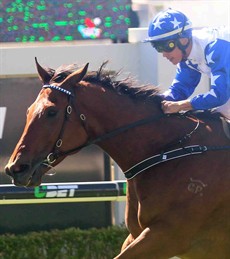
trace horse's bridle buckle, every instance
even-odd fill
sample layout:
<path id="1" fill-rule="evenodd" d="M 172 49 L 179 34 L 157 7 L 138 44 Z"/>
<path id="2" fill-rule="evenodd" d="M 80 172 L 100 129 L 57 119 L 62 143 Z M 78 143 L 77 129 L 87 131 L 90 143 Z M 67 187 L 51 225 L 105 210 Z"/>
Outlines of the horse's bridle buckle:
<path id="1" fill-rule="evenodd" d="M 50 153 L 47 157 L 46 159 L 48 164 L 50 165 L 54 163 L 56 161 L 55 154 L 54 153 Z"/>

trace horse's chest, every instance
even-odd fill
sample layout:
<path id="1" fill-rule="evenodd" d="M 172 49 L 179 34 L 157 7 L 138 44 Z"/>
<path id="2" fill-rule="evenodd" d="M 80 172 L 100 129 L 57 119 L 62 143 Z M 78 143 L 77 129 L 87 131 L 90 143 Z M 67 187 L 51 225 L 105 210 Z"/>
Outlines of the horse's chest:
<path id="1" fill-rule="evenodd" d="M 187 207 L 190 194 L 192 193 L 188 189 L 189 182 L 184 179 L 179 179 L 175 181 L 170 181 L 173 179 L 167 179 L 163 181 L 156 178 L 155 181 L 150 181 L 150 183 L 146 183 L 141 185 L 137 184 L 136 189 L 136 193 L 138 201 L 138 215 L 141 226 L 145 227 L 149 225 L 150 223 L 159 219 L 166 219 L 173 211 L 179 215 L 183 212 L 184 208 Z"/>

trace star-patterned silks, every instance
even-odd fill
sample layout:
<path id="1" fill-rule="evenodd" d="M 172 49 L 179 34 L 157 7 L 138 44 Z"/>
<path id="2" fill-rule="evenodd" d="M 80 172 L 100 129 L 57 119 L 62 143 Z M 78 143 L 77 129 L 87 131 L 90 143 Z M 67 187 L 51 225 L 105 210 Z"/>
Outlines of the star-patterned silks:
<path id="1" fill-rule="evenodd" d="M 174 17 L 174 20 L 173 21 L 169 21 L 175 26 L 173 28 L 175 29 L 180 27 L 178 26 L 182 23 L 180 22 Z"/>
<path id="2" fill-rule="evenodd" d="M 230 42 L 223 37 L 222 27 L 211 31 L 210 27 L 208 30 L 194 30 L 192 40 L 192 49 L 187 60 L 181 61 L 177 70 L 176 77 L 169 89 L 164 95 L 166 100 L 177 101 L 189 98 L 199 83 L 202 74 L 207 74 L 210 78 L 210 90 L 205 93 L 202 93 L 191 98 L 191 104 L 194 110 L 203 110 L 210 109 L 224 105 L 230 98 L 229 81 L 230 83 Z M 230 107 L 228 107 L 228 108 L 230 112 Z"/>
<path id="3" fill-rule="evenodd" d="M 160 28 L 158 29 L 161 29 L 161 24 L 166 22 L 164 21 L 160 21 L 160 19 L 158 19 L 153 23 L 154 29 Z"/>
<path id="4" fill-rule="evenodd" d="M 214 90 L 215 89 L 211 89 L 208 93 L 204 94 L 204 97 L 210 96 L 214 96 L 213 97 L 217 98 L 217 96 Z"/>
<path id="5" fill-rule="evenodd" d="M 198 64 L 194 63 L 193 64 L 191 60 L 187 60 L 186 62 L 188 66 L 189 66 L 198 71 Z"/>
<path id="6" fill-rule="evenodd" d="M 175 80 L 174 78 L 173 83 L 179 83 L 179 82 L 176 78 Z"/>
<path id="7" fill-rule="evenodd" d="M 217 79 L 221 76 L 219 75 L 213 76 L 212 72 L 211 75 L 211 86 L 216 86 L 216 82 L 215 84 L 216 79 Z"/>
<path id="8" fill-rule="evenodd" d="M 212 60 L 212 57 L 214 52 L 213 50 L 210 54 L 206 55 L 206 59 L 208 64 L 213 63 L 215 62 Z"/>

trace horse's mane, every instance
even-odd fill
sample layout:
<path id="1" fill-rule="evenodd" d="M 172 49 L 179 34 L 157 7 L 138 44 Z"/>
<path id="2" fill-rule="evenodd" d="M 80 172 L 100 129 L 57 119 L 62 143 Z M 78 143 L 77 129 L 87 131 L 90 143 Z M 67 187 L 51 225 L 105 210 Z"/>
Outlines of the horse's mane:
<path id="1" fill-rule="evenodd" d="M 83 80 L 91 83 L 103 85 L 105 87 L 115 91 L 119 94 L 124 95 L 122 94 L 129 95 L 132 99 L 156 100 L 156 98 L 159 102 L 162 100 L 159 94 L 160 92 L 158 88 L 152 85 L 138 85 L 138 83 L 133 77 L 129 76 L 124 79 L 117 79 L 121 74 L 121 70 L 117 72 L 110 70 L 106 70 L 105 68 L 108 62 L 107 61 L 102 63 L 102 64 L 97 71 L 88 71 L 86 75 L 84 76 Z M 67 76 L 75 71 L 79 68 L 76 64 L 72 64 L 67 66 L 63 65 L 55 70 L 46 67 L 47 72 L 52 76 L 51 82 L 60 82 L 64 80 Z"/>
<path id="2" fill-rule="evenodd" d="M 112 71 L 110 70 L 106 70 L 104 69 L 108 62 L 104 62 L 97 71 L 93 71 L 86 74 L 86 75 L 83 79 L 88 82 L 94 83 L 98 83 L 102 84 L 102 85 L 114 90 L 119 94 L 124 94 L 128 95 L 132 98 L 145 98 L 143 99 L 150 98 L 154 98 L 154 100 L 157 95 L 159 98 L 159 89 L 156 87 L 152 85 L 138 85 L 138 83 L 133 77 L 129 76 L 124 79 L 119 80 L 117 79 L 121 74 L 121 70 L 117 72 Z"/>
<path id="3" fill-rule="evenodd" d="M 138 82 L 129 76 L 124 79 L 120 80 L 116 79 L 121 75 L 121 70 L 117 72 L 110 70 L 106 70 L 105 68 L 108 62 L 108 61 L 102 63 L 102 64 L 97 71 L 88 71 L 86 75 L 84 76 L 83 80 L 92 83 L 102 85 L 102 86 L 115 91 L 122 96 L 124 94 L 129 96 L 131 98 L 146 101 L 153 101 L 157 103 L 160 108 L 161 104 L 162 98 L 160 94 L 160 90 L 156 86 L 150 85 L 139 85 Z M 61 82 L 69 75 L 79 69 L 79 66 L 75 64 L 69 65 L 63 65 L 55 70 L 50 68 L 45 68 L 52 78 L 49 83 L 56 82 Z M 198 118 L 202 120 L 202 119 L 207 118 L 217 120 L 221 119 L 219 113 L 214 114 L 210 110 L 206 111 L 190 111 L 186 114 L 194 115 Z"/>

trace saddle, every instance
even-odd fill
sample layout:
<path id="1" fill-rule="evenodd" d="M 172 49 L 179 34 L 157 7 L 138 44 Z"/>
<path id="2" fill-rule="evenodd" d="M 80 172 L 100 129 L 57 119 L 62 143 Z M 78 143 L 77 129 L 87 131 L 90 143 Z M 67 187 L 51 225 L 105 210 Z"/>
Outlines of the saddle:
<path id="1" fill-rule="evenodd" d="M 213 112 L 212 110 L 208 110 L 202 111 L 204 110 L 201 110 L 197 111 L 192 111 L 186 112 L 193 115 L 200 119 L 209 117 L 210 118 L 214 120 L 220 120 L 222 123 L 223 130 L 228 139 L 230 139 L 230 120 L 224 117 L 223 116 L 222 114 L 217 112 Z"/>

